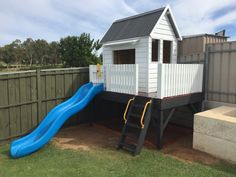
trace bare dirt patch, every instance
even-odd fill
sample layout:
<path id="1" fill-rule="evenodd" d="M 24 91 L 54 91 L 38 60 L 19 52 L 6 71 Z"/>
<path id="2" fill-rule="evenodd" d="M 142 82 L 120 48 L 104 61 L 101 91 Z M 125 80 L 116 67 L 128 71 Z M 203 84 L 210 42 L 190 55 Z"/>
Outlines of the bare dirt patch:
<path id="1" fill-rule="evenodd" d="M 59 132 L 53 140 L 55 144 L 64 149 L 69 149 L 91 151 L 99 148 L 103 148 L 116 149 L 120 136 L 120 131 L 115 130 L 107 127 L 103 125 L 99 124 L 87 125 L 81 125 L 69 128 L 63 129 Z M 195 162 L 199 162 L 210 165 L 211 164 L 215 164 L 219 162 L 219 160 L 205 153 L 200 152 L 192 149 L 192 134 L 191 130 L 180 127 L 174 126 L 169 126 L 165 132 L 164 140 L 164 146 L 162 150 L 163 154 L 169 155 L 175 158 L 188 163 Z M 155 130 L 150 130 L 146 139 L 145 144 L 146 148 L 155 150 Z"/>
<path id="2" fill-rule="evenodd" d="M 178 159 L 183 160 L 190 163 L 193 162 L 200 162 L 209 165 L 215 164 L 219 163 L 219 160 L 205 153 L 192 149 L 192 135 L 186 135 L 186 136 L 179 139 L 175 142 L 169 145 L 164 146 L 163 151 L 162 149 L 163 153 L 164 153 Z"/>
<path id="3" fill-rule="evenodd" d="M 101 126 L 95 124 L 91 126 L 92 125 L 81 125 L 69 128 L 64 129 L 59 132 L 53 140 L 54 140 L 55 144 L 56 144 L 65 149 L 78 149 L 87 150 L 87 151 L 95 149 L 100 148 L 110 147 L 115 148 L 119 137 L 117 132 L 111 130 Z"/>

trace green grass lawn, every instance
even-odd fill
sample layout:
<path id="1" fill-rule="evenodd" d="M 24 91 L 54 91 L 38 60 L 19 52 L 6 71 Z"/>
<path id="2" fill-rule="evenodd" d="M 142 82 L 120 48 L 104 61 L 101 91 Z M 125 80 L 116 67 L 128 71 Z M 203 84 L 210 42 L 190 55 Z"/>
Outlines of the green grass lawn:
<path id="1" fill-rule="evenodd" d="M 236 166 L 222 163 L 214 166 L 209 166 L 198 163 L 190 163 L 179 161 L 158 151 L 143 149 L 141 155 L 134 157 L 123 151 L 117 151 L 113 149 L 101 149 L 89 151 L 77 150 L 79 151 L 71 150 L 63 150 L 50 144 L 41 150 L 29 156 L 19 159 L 14 160 L 9 157 L 9 146 L 0 146 L 0 177 L 51 177 L 56 176 L 71 177 L 75 176 L 86 177 L 95 177 L 130 176 L 138 177 L 155 176 L 162 177 L 160 176 L 189 177 L 194 176 L 199 177 L 203 176 L 214 177 L 236 176 Z"/>

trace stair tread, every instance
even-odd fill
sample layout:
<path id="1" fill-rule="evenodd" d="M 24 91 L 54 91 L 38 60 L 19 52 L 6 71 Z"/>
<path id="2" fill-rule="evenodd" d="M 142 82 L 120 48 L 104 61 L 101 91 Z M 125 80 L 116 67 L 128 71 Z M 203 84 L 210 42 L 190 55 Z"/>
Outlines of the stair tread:
<path id="1" fill-rule="evenodd" d="M 131 106 L 138 108 L 144 108 L 145 105 L 141 104 L 137 104 L 137 102 L 135 105 L 135 103 Z"/>
<path id="2" fill-rule="evenodd" d="M 136 145 L 123 142 L 119 144 L 123 146 L 122 147 L 132 152 L 134 152 L 136 149 Z"/>
<path id="3" fill-rule="evenodd" d="M 129 132 L 125 132 L 124 135 L 132 139 L 136 140 L 140 139 L 139 138 L 140 133 L 137 134 Z"/>
<path id="4" fill-rule="evenodd" d="M 132 103 L 128 113 L 127 116 L 127 121 L 124 126 L 122 131 L 122 135 L 118 145 L 118 149 L 122 148 L 127 150 L 133 152 L 133 156 L 139 154 L 144 142 L 148 127 L 149 124 L 151 119 L 151 108 L 152 107 L 148 106 L 144 115 L 145 125 L 142 129 L 142 127 L 140 123 L 141 116 L 142 116 L 145 105 L 150 99 L 137 96 L 136 96 L 133 103 Z"/>
<path id="5" fill-rule="evenodd" d="M 129 124 L 127 121 L 126 126 L 134 128 L 141 129 L 141 126 L 136 124 L 130 123 Z"/>
<path id="6" fill-rule="evenodd" d="M 129 115 L 129 116 L 134 117 L 140 118 L 142 116 L 139 114 L 131 112 Z"/>

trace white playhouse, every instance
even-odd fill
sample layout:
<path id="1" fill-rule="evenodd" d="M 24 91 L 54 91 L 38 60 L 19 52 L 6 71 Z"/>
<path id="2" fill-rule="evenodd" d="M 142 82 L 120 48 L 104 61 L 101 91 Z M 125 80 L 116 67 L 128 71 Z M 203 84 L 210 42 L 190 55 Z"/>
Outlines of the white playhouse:
<path id="1" fill-rule="evenodd" d="M 144 94 L 154 97 L 162 98 L 167 97 L 203 91 L 202 90 L 202 76 L 203 66 L 195 64 L 191 65 L 183 64 L 177 64 L 177 58 L 178 40 L 182 40 L 173 15 L 169 6 L 140 14 L 115 21 L 108 30 L 101 41 L 103 49 L 103 56 L 102 77 L 100 82 L 104 82 L 107 91 L 134 94 Z M 90 80 L 96 83 L 96 66 L 90 66 Z"/>
<path id="2" fill-rule="evenodd" d="M 163 142 L 163 134 L 167 125 L 177 108 L 183 106 L 188 106 L 194 113 L 200 111 L 203 98 L 202 86 L 203 80 L 203 64 L 177 64 L 177 48 L 178 40 L 181 40 L 181 36 L 169 6 L 155 10 L 118 20 L 113 23 L 101 41 L 103 45 L 103 65 L 90 65 L 89 71 L 90 73 L 90 81 L 94 83 L 104 83 L 105 91 L 98 96 L 98 100 L 109 101 L 121 104 L 126 104 L 123 117 L 125 121 L 120 142 L 118 148 L 125 147 L 136 154 L 138 154 L 142 145 L 151 119 L 154 121 L 157 132 L 157 148 L 161 150 Z M 133 145 L 125 143 L 126 132 L 130 128 L 138 128 L 142 127 L 139 136 L 139 140 L 137 145 Z M 140 126 L 130 122 L 133 120 L 140 121 Z M 109 106 L 103 112 L 108 112 L 112 110 Z M 133 112 L 138 109 L 139 114 Z M 102 105 L 102 102 L 96 106 Z"/>
<path id="3" fill-rule="evenodd" d="M 142 92 L 156 92 L 157 62 L 164 63 L 177 63 L 177 50 L 178 40 L 181 40 L 181 36 L 172 13 L 170 7 L 166 6 L 168 7 L 158 9 L 137 15 L 118 20 L 114 22 L 104 36 L 101 41 L 103 45 L 103 61 L 104 65 L 109 64 L 139 64 L 139 90 Z"/>

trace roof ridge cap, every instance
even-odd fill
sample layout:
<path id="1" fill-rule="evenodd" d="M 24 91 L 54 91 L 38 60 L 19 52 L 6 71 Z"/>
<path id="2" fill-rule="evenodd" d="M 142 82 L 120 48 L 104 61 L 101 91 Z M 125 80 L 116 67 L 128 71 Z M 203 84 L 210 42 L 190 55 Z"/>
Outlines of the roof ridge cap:
<path id="1" fill-rule="evenodd" d="M 131 16 L 116 20 L 116 21 L 113 22 L 115 23 L 120 22 L 128 20 L 137 18 L 143 16 L 148 15 L 153 13 L 158 12 L 165 9 L 167 6 L 165 7 L 160 8 L 145 12 Z"/>

